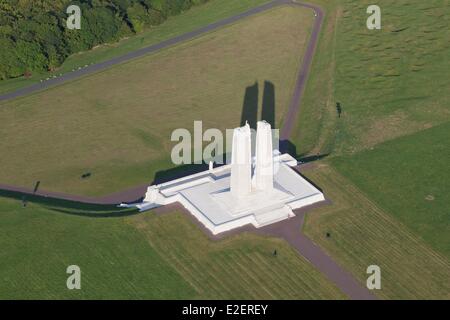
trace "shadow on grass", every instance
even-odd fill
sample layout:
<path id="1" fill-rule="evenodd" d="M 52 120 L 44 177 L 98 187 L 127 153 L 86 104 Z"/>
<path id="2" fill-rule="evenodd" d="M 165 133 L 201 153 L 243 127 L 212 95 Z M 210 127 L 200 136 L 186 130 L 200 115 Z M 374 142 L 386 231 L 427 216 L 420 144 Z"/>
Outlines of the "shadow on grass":
<path id="1" fill-rule="evenodd" d="M 271 125 L 271 128 L 275 128 L 275 87 L 273 83 L 269 81 L 264 81 L 264 88 L 262 102 L 261 120 L 265 120 L 267 122 Z"/>
<path id="2" fill-rule="evenodd" d="M 119 208 L 115 205 L 92 204 L 68 200 L 29 194 L 15 191 L 4 190 L 0 190 L 0 197 L 3 197 L 18 200 L 22 206 L 28 203 L 35 203 L 49 210 L 67 214 L 88 217 L 96 217 L 100 218 L 129 216 L 138 213 L 138 209 L 123 208 Z"/>
<path id="3" fill-rule="evenodd" d="M 259 101 L 259 85 L 257 81 L 255 83 L 246 87 L 244 94 L 240 121 L 239 125 L 243 126 L 247 121 L 252 129 L 256 127 L 258 117 Z M 205 161 L 201 164 L 186 164 L 163 170 L 156 172 L 155 176 L 152 184 L 158 184 L 166 182 L 204 171 L 209 168 Z M 275 98 L 275 85 L 270 81 L 264 81 L 262 101 L 261 119 L 270 123 L 271 127 L 275 128 L 276 111 Z M 282 153 L 288 153 L 300 162 L 305 163 L 319 160 L 329 155 L 327 154 L 322 154 L 310 156 L 298 155 L 296 150 L 296 146 L 289 140 L 280 141 L 279 148 Z M 225 160 L 226 154 L 224 154 L 222 160 Z M 215 163 L 215 167 L 220 166 Z"/>
<path id="4" fill-rule="evenodd" d="M 84 211 L 64 209 L 57 207 L 46 207 L 47 209 L 58 212 L 71 215 L 88 217 L 95 218 L 114 218 L 130 216 L 138 214 L 140 212 L 136 209 L 132 209 L 128 208 L 124 209 L 116 208 L 115 211 Z"/>
<path id="5" fill-rule="evenodd" d="M 283 153 L 287 153 L 294 157 L 298 162 L 303 163 L 307 163 L 315 161 L 320 160 L 330 155 L 329 153 L 319 154 L 313 155 L 297 154 L 296 146 L 289 140 L 284 140 L 280 141 L 280 152 Z"/>
<path id="6" fill-rule="evenodd" d="M 21 201 L 23 206 L 28 202 L 39 204 L 50 210 L 66 214 L 89 217 L 120 217 L 132 215 L 139 213 L 137 209 L 123 208 L 119 208 L 115 205 L 109 204 L 97 204 L 44 196 L 16 191 L 4 190 L 0 189 L 0 197 L 12 198 Z M 242 126 L 247 121 L 252 128 L 256 128 L 258 116 L 258 107 L 259 85 L 257 81 L 253 84 L 246 87 L 243 100 L 240 124 Z M 204 162 L 201 164 L 186 164 L 163 170 L 156 172 L 154 177 L 153 184 L 158 184 L 204 171 L 208 169 L 208 165 Z M 262 102 L 261 120 L 264 120 L 271 124 L 272 128 L 275 128 L 275 87 L 273 83 L 269 81 L 264 81 L 264 86 Z M 303 163 L 319 160 L 329 155 L 325 154 L 304 157 L 297 155 L 295 144 L 288 140 L 284 140 L 280 142 L 279 150 L 283 153 L 287 152 L 299 161 Z M 35 193 L 39 187 L 40 182 L 36 183 L 34 190 Z M 226 157 L 225 153 L 222 157 Z"/>
<path id="7" fill-rule="evenodd" d="M 257 81 L 255 83 L 246 87 L 244 94 L 240 121 L 239 125 L 242 126 L 247 122 L 251 128 L 256 129 L 257 119 L 258 119 L 259 85 Z M 208 165 L 204 159 L 202 164 L 187 164 L 179 165 L 175 167 L 159 171 L 155 173 L 154 179 L 152 184 L 159 184 L 204 171 L 208 169 Z M 272 127 L 274 127 L 275 121 L 275 87 L 273 83 L 269 81 L 264 81 L 264 86 L 261 116 L 262 120 L 265 120 L 270 123 Z M 222 156 L 222 163 L 224 163 L 227 156 L 225 152 Z M 215 164 L 215 167 L 221 166 L 222 165 Z"/>
<path id="8" fill-rule="evenodd" d="M 155 176 L 152 184 L 159 184 L 163 183 L 179 178 L 186 176 L 204 171 L 208 169 L 208 165 L 204 163 L 200 164 L 188 164 L 180 165 L 176 167 L 164 170 L 161 170 L 155 173 Z"/>
<path id="9" fill-rule="evenodd" d="M 297 161 L 301 162 L 302 163 L 307 163 L 315 161 L 320 160 L 330 155 L 328 154 L 330 153 L 324 153 L 326 154 L 321 154 L 306 156 L 301 156 L 301 155 L 296 157 Z"/>
<path id="10" fill-rule="evenodd" d="M 246 87 L 244 95 L 243 104 L 241 113 L 241 117 L 240 126 L 244 126 L 247 121 L 251 128 L 256 128 L 258 108 L 258 99 L 259 93 L 258 82 L 255 82 L 253 85 Z"/>

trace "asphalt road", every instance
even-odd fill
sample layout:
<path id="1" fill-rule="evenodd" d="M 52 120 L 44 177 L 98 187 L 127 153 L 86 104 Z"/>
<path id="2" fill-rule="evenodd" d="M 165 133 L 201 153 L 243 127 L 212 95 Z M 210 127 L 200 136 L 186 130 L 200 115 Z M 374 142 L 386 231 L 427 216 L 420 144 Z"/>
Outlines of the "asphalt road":
<path id="1" fill-rule="evenodd" d="M 97 64 L 87 66 L 87 67 L 67 73 L 57 78 L 53 78 L 47 81 L 35 84 L 4 95 L 0 95 L 0 101 L 20 97 L 58 85 L 80 77 L 100 71 L 118 64 L 126 62 L 194 38 L 253 15 L 263 12 L 278 6 L 287 4 L 309 8 L 315 11 L 316 16 L 308 44 L 304 56 L 299 58 L 303 60 L 298 72 L 297 79 L 280 135 L 280 140 L 288 140 L 296 121 L 300 106 L 302 96 L 314 54 L 323 20 L 323 13 L 320 7 L 310 4 L 295 2 L 291 0 L 275 0 L 265 4 L 236 15 L 205 26 L 198 29 L 161 42 Z M 68 200 L 87 203 L 104 204 L 118 204 L 124 202 L 129 202 L 139 199 L 145 192 L 145 186 L 138 186 L 127 190 L 121 191 L 108 195 L 96 198 L 70 194 L 40 190 L 36 191 L 30 188 L 3 184 L 0 183 L 0 190 L 5 190 Z"/>
<path id="2" fill-rule="evenodd" d="M 303 226 L 305 214 L 315 208 L 331 204 L 330 200 L 326 200 L 309 206 L 294 210 L 295 216 L 257 229 L 253 225 L 248 225 L 222 233 L 214 235 L 179 203 L 176 203 L 154 209 L 156 214 L 170 214 L 174 212 L 185 212 L 187 217 L 203 231 L 212 241 L 219 241 L 225 238 L 245 232 L 251 232 L 265 236 L 281 238 L 291 245 L 293 248 L 331 281 L 346 295 L 351 299 L 356 300 L 377 300 L 376 296 L 354 278 L 352 274 L 348 272 L 333 260 L 332 258 L 310 239 L 301 232 Z M 296 170 L 309 170 L 312 166 L 304 165 L 300 165 Z M 367 266 L 361 268 L 364 273 Z"/>
<path id="3" fill-rule="evenodd" d="M 280 140 L 288 140 L 297 121 L 297 117 L 300 107 L 302 94 L 303 94 L 307 79 L 318 40 L 324 16 L 323 12 L 320 7 L 309 4 L 297 4 L 314 10 L 316 16 L 308 44 L 304 54 L 301 66 L 298 72 L 296 85 L 295 86 L 284 122 L 280 134 Z"/>
<path id="4" fill-rule="evenodd" d="M 302 63 L 297 76 L 297 80 L 280 135 L 281 141 L 289 138 L 296 122 L 305 86 L 320 32 L 324 15 L 320 7 L 311 4 L 297 3 L 290 0 L 276 0 L 249 10 L 245 12 L 208 25 L 194 31 L 186 33 L 151 46 L 137 50 L 116 58 L 75 71 L 53 79 L 14 91 L 0 96 L 0 101 L 20 97 L 81 77 L 142 56 L 194 38 L 239 20 L 281 5 L 288 4 L 306 7 L 315 11 L 315 21 L 305 54 L 302 58 Z M 296 211 L 295 217 L 258 229 L 253 228 L 249 226 L 232 231 L 235 233 L 250 229 L 255 232 L 283 238 L 289 243 L 303 256 L 334 283 L 338 288 L 352 299 L 377 299 L 373 294 L 354 279 L 352 275 L 342 268 L 318 246 L 300 232 L 307 207 L 300 211 Z M 115 204 L 133 201 L 142 197 L 146 189 L 146 185 L 138 186 L 134 188 L 97 198 L 53 192 L 49 192 L 27 188 L 0 184 L 0 190 L 12 191 L 25 195 L 29 194 L 80 202 L 102 204 Z M 196 221 L 205 232 L 210 232 Z M 192 217 L 188 212 L 188 216 Z"/>
<path id="5" fill-rule="evenodd" d="M 106 69 L 115 65 L 120 64 L 145 55 L 153 53 L 165 48 L 187 41 L 235 22 L 247 17 L 260 13 L 283 4 L 289 3 L 294 4 L 291 0 L 276 0 L 248 10 L 242 13 L 205 26 L 190 32 L 185 33 L 175 37 L 144 48 L 139 49 L 118 57 L 97 64 L 89 65 L 85 68 L 77 69 L 74 71 L 66 73 L 61 76 L 31 85 L 6 94 L 0 95 L 0 101 L 12 99 L 27 95 L 39 91 L 49 88 L 56 85 L 62 84 L 68 81 Z M 296 5 L 309 7 L 309 5 L 295 4 Z"/>
<path id="6" fill-rule="evenodd" d="M 305 213 L 311 210 L 313 206 L 318 206 L 323 205 L 319 203 L 308 207 L 304 207 L 294 211 L 295 217 L 284 220 L 277 223 L 266 226 L 256 230 L 255 232 L 260 234 L 278 237 L 284 239 L 318 270 L 324 274 L 329 279 L 345 294 L 351 299 L 356 300 L 376 300 L 376 296 L 371 293 L 367 288 L 363 286 L 348 272 L 340 266 L 326 253 L 310 239 L 301 232 L 303 226 Z M 362 273 L 366 269 L 362 267 Z"/>

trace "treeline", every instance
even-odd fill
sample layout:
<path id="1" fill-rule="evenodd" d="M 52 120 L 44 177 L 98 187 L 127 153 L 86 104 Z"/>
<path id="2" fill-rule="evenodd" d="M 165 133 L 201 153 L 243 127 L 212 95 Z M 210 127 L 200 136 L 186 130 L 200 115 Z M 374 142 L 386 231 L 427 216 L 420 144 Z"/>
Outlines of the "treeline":
<path id="1" fill-rule="evenodd" d="M 0 0 L 0 79 L 6 79 L 48 70 L 54 70 L 71 54 L 81 51 L 90 49 L 99 44 L 116 41 L 126 36 L 141 32 L 148 27 L 160 24 L 169 16 L 178 14 L 194 5 L 205 2 L 209 0 L 80 0 L 76 1 L 62 0 Z M 66 26 L 66 8 L 73 3 L 81 8 L 81 30 L 69 30 Z"/>

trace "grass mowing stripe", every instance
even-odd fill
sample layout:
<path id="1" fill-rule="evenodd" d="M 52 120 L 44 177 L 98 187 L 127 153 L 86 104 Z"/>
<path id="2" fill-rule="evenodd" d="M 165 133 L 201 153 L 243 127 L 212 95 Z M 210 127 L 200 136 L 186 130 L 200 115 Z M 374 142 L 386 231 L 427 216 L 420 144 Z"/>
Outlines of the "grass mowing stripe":
<path id="1" fill-rule="evenodd" d="M 0 298 L 5 299 L 88 299 L 185 298 L 191 296 L 194 291 L 172 267 L 164 261 L 154 248 L 149 246 L 145 238 L 121 218 L 110 218 L 98 219 L 63 214 L 30 202 L 24 209 L 19 201 L 0 198 L 1 224 L 0 241 L 5 245 L 0 254 L 0 276 L 2 283 Z M 67 276 L 66 267 L 72 264 L 79 265 L 82 271 L 82 290 L 78 291 L 67 290 L 66 285 Z"/>
<path id="2" fill-rule="evenodd" d="M 224 253 L 224 257 L 222 262 L 224 267 L 228 269 L 233 271 L 234 275 L 242 275 L 242 280 L 238 282 L 240 287 L 239 292 L 242 292 L 241 297 L 247 295 L 253 299 L 257 299 L 257 297 L 261 295 L 261 290 L 266 292 L 269 297 L 274 298 L 271 294 L 264 286 L 262 287 L 258 286 L 258 281 L 254 275 L 261 273 L 261 269 L 256 266 L 253 262 L 249 261 L 249 256 L 247 255 L 243 256 L 238 254 L 239 249 L 237 252 L 231 253 Z M 230 279 L 235 279 L 235 277 L 230 277 Z M 235 281 L 233 285 L 237 284 Z M 253 272 L 249 272 L 250 269 Z"/>
<path id="3" fill-rule="evenodd" d="M 365 197 L 363 193 L 350 184 L 350 182 L 328 166 L 323 165 L 318 168 L 304 173 L 311 179 L 321 186 L 334 203 L 329 210 L 325 207 L 314 211 L 308 214 L 304 229 L 305 233 L 322 247 L 341 264 L 363 282 L 366 278 L 365 269 L 369 264 L 378 264 L 382 268 L 383 288 L 379 294 L 385 298 L 443 298 L 448 297 L 449 287 L 446 281 L 450 275 L 450 265 L 447 259 L 439 254 L 415 235 L 403 225 L 390 216 Z M 331 238 L 324 237 L 324 232 L 331 232 Z"/>
<path id="4" fill-rule="evenodd" d="M 235 255 L 237 259 L 234 259 L 234 265 L 238 266 L 239 268 L 238 272 L 241 272 L 245 274 L 245 278 L 251 280 L 251 284 L 254 289 L 258 290 L 257 294 L 254 295 L 255 298 L 265 296 L 261 294 L 261 291 L 265 292 L 269 298 L 275 299 L 276 296 L 279 296 L 280 286 L 278 282 L 274 281 L 273 274 L 267 274 L 266 270 L 259 265 L 255 263 L 253 258 L 250 256 L 246 256 L 248 262 L 246 263 L 242 261 L 244 260 L 243 256 L 237 253 L 233 255 Z M 261 286 L 261 278 L 266 279 L 270 279 L 270 283 L 273 284 L 270 289 L 264 285 Z M 246 265 L 249 265 L 249 268 L 246 268 Z"/>
<path id="5" fill-rule="evenodd" d="M 150 212 L 146 212 L 137 216 L 127 217 L 128 223 L 135 226 L 148 240 L 163 257 L 168 264 L 172 265 L 180 273 L 187 283 L 191 283 L 199 292 L 196 298 L 257 299 L 274 299 L 324 297 L 343 297 L 320 273 L 314 270 L 308 263 L 294 253 L 285 242 L 276 239 L 257 236 L 249 233 L 245 233 L 218 241 L 210 241 L 194 223 L 182 213 L 176 212 L 157 216 Z M 288 270 L 302 274 L 309 274 L 301 281 L 297 280 L 293 283 Z M 273 258 L 272 253 L 274 247 L 283 253 L 282 257 Z M 282 263 L 277 260 L 286 259 Z M 178 250 L 171 249 L 176 246 Z"/>

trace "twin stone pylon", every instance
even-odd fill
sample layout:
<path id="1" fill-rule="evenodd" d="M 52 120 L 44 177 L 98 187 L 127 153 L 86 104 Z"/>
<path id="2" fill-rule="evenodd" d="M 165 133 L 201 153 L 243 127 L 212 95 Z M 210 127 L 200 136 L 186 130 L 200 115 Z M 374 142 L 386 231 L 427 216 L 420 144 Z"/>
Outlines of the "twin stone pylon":
<path id="1" fill-rule="evenodd" d="M 273 157 L 272 136 L 271 125 L 265 121 L 259 121 L 257 124 L 256 147 L 256 161 L 255 165 L 254 186 L 255 190 L 261 190 L 270 191 L 273 187 L 273 175 L 274 171 L 273 162 Z"/>
<path id="2" fill-rule="evenodd" d="M 270 124 L 265 121 L 260 121 L 257 123 L 256 146 L 256 155 L 254 175 L 252 176 L 251 134 L 250 126 L 246 123 L 243 127 L 235 128 L 233 134 L 231 170 L 230 187 L 231 194 L 238 198 L 244 197 L 257 190 L 262 191 L 269 191 L 273 189 L 273 160 L 272 133 Z"/>
<path id="3" fill-rule="evenodd" d="M 242 127 L 237 128 L 233 130 L 232 153 L 231 167 L 230 190 L 233 196 L 242 197 L 248 195 L 251 191 L 252 187 L 251 178 L 251 133 L 249 124 L 247 123 Z"/>

